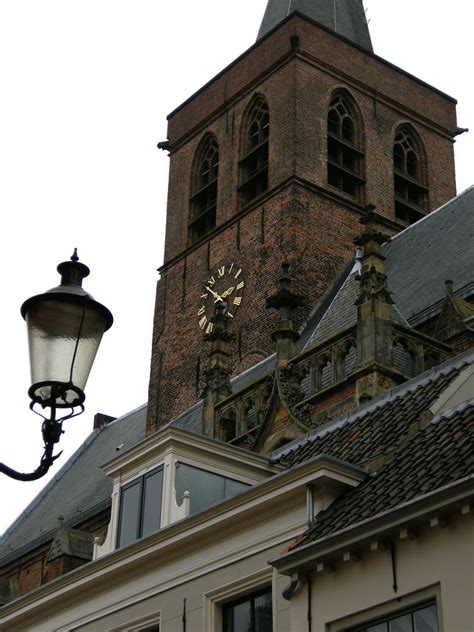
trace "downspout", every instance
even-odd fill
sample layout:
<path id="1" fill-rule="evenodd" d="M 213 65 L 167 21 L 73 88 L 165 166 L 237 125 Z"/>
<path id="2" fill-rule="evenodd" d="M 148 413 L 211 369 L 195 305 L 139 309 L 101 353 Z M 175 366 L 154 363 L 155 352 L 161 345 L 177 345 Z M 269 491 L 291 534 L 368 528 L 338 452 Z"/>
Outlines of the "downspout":
<path id="1" fill-rule="evenodd" d="M 308 607 L 307 614 L 308 628 L 308 632 L 312 632 L 312 583 L 310 579 L 309 579 L 307 583 L 307 593 Z"/>

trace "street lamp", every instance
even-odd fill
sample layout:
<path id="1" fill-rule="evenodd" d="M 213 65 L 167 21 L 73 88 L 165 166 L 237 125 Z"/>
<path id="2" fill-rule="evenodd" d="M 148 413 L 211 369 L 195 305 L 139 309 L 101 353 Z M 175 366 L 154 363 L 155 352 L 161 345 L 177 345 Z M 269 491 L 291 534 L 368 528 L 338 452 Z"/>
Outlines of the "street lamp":
<path id="1" fill-rule="evenodd" d="M 82 281 L 90 272 L 89 267 L 79 262 L 76 248 L 70 260 L 59 264 L 57 269 L 61 276 L 60 285 L 42 294 L 31 297 L 22 304 L 21 313 L 27 325 L 32 384 L 28 392 L 31 399 L 30 409 L 43 418 L 42 433 L 44 444 L 44 452 L 38 468 L 30 473 L 19 473 L 0 462 L 0 472 L 18 480 L 29 481 L 38 479 L 45 475 L 54 461 L 60 454 L 53 456 L 54 444 L 59 442 L 62 432 L 62 422 L 84 412 L 84 389 L 103 334 L 113 323 L 113 316 L 106 307 L 96 301 L 82 287 Z M 67 413 L 57 419 L 58 410 Z M 49 409 L 48 417 L 39 411 Z"/>

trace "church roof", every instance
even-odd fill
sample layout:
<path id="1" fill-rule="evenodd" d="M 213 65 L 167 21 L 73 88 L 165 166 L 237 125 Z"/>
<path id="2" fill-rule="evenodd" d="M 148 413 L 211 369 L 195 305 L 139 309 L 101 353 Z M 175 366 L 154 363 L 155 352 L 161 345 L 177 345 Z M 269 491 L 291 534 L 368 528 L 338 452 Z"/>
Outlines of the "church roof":
<path id="1" fill-rule="evenodd" d="M 365 12 L 362 0 L 268 0 L 268 2 L 258 35 L 257 40 L 264 36 L 293 12 L 298 12 L 348 39 L 354 43 L 372 52 L 373 50 Z"/>
<path id="2" fill-rule="evenodd" d="M 444 280 L 452 278 L 463 297 L 474 293 L 474 283 L 470 261 L 474 245 L 474 186 L 395 237 L 384 249 L 389 287 L 393 292 L 396 307 L 410 323 L 439 313 L 444 299 Z M 12 525 L 0 540 L 0 566 L 51 540 L 56 530 L 58 514 L 63 514 L 66 526 L 73 527 L 109 507 L 112 482 L 99 467 L 117 455 L 117 449 L 126 451 L 145 437 L 146 405 L 93 432 L 87 440 Z M 430 404 L 457 374 L 458 359 L 453 359 L 439 372 L 418 377 L 352 413 L 351 420 L 366 414 L 365 421 L 360 421 L 360 428 L 372 426 L 359 440 L 353 441 L 354 433 L 344 417 L 321 428 L 320 433 L 332 431 L 324 441 L 321 434 L 298 440 L 297 446 L 286 446 L 295 450 L 291 457 L 285 457 L 285 463 L 289 465 L 311 457 L 317 451 L 325 451 L 350 462 L 363 463 L 375 457 L 377 436 L 382 441 L 398 441 L 387 429 L 397 427 L 402 434 L 407 423 Z M 319 342 L 318 327 L 326 330 L 326 337 L 351 324 L 355 316 L 354 300 L 357 282 L 348 264 L 310 317 L 302 337 L 302 347 L 315 332 L 315 342 Z M 271 356 L 232 380 L 233 391 L 239 391 L 274 369 L 275 356 Z M 198 402 L 171 424 L 197 434 L 201 432 L 202 402 Z M 336 300 L 338 308 L 332 310 L 333 325 L 325 318 Z M 370 413 L 378 405 L 384 406 L 385 413 Z M 403 410 L 413 410 L 412 417 L 401 418 Z M 413 383 L 417 385 L 417 395 L 410 395 Z M 386 414 L 390 416 L 390 423 L 384 423 Z"/>
<path id="3" fill-rule="evenodd" d="M 474 248 L 474 186 L 471 186 L 459 195 L 394 237 L 391 241 L 383 247 L 383 253 L 386 257 L 386 273 L 388 277 L 389 289 L 393 291 L 394 301 L 411 326 L 415 326 L 439 312 L 445 297 L 445 281 L 449 279 L 453 281 L 456 294 L 464 298 L 474 294 L 474 281 L 472 264 Z"/>
<path id="4" fill-rule="evenodd" d="M 474 185 L 418 222 L 410 226 L 382 246 L 382 252 L 386 258 L 385 267 L 389 288 L 393 298 L 392 316 L 394 320 L 414 327 L 440 313 L 445 297 L 445 280 L 453 281 L 456 296 L 462 299 L 474 295 L 474 278 L 472 270 L 472 253 L 474 249 Z M 353 269 L 331 295 L 331 300 L 318 319 L 311 319 L 311 332 L 302 334 L 305 349 L 328 338 L 356 323 L 357 311 L 355 304 L 359 291 L 358 272 Z"/>
<path id="5" fill-rule="evenodd" d="M 51 540 L 56 532 L 59 514 L 63 516 L 65 526 L 74 527 L 107 508 L 110 503 L 112 488 L 112 481 L 101 469 L 101 465 L 115 457 L 118 450 L 127 450 L 144 438 L 145 431 L 146 407 L 142 406 L 117 420 L 94 431 L 54 477 L 36 497 L 0 539 L 0 566 L 21 555 Z"/>

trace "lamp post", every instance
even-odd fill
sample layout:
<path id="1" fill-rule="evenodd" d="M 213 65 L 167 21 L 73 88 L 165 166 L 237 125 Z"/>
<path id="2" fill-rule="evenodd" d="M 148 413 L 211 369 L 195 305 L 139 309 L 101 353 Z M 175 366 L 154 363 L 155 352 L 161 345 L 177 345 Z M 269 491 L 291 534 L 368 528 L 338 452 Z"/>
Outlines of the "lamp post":
<path id="1" fill-rule="evenodd" d="M 89 267 L 79 262 L 76 248 L 70 260 L 59 264 L 57 269 L 61 276 L 60 285 L 42 294 L 31 297 L 22 304 L 21 313 L 26 322 L 27 326 L 32 384 L 28 392 L 31 399 L 30 409 L 43 418 L 42 433 L 45 449 L 39 465 L 32 473 L 20 473 L 0 462 L 0 472 L 18 480 L 29 481 L 38 479 L 45 475 L 54 461 L 61 453 L 53 456 L 54 445 L 59 442 L 62 432 L 62 422 L 84 412 L 84 389 L 103 334 L 113 323 L 113 316 L 106 307 L 96 301 L 82 287 L 82 281 L 90 272 Z M 58 418 L 58 411 L 66 413 Z M 48 416 L 42 413 L 49 408 Z"/>

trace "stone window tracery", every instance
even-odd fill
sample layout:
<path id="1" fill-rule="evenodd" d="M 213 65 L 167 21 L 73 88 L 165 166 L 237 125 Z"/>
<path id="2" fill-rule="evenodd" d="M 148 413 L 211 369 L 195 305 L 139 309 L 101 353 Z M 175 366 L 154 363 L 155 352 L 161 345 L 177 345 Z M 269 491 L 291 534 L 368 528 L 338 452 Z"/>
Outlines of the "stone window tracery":
<path id="1" fill-rule="evenodd" d="M 258 96 L 252 105 L 249 113 L 244 124 L 244 156 L 240 162 L 241 180 L 239 191 L 241 201 L 244 206 L 263 193 L 268 189 L 269 136 L 270 132 L 270 116 L 268 106 L 263 96 Z"/>
<path id="2" fill-rule="evenodd" d="M 365 181 L 363 177 L 363 165 L 364 153 L 361 148 L 361 132 L 354 108 L 348 96 L 343 93 L 337 93 L 330 102 L 327 120 L 327 164 L 328 184 L 354 197 L 359 197 L 363 185 Z"/>
<path id="3" fill-rule="evenodd" d="M 418 221 L 426 213 L 426 202 L 428 190 L 425 184 L 421 145 L 416 136 L 409 126 L 403 126 L 398 131 L 395 137 L 393 149 L 393 157 L 395 200 L 395 214 L 397 218 L 409 224 Z"/>
<path id="4" fill-rule="evenodd" d="M 190 200 L 191 214 L 189 226 L 189 237 L 192 244 L 208 233 L 216 226 L 216 219 L 219 161 L 219 148 L 214 135 L 208 134 L 203 140 L 198 148 L 194 163 L 192 185 L 192 194 Z"/>

